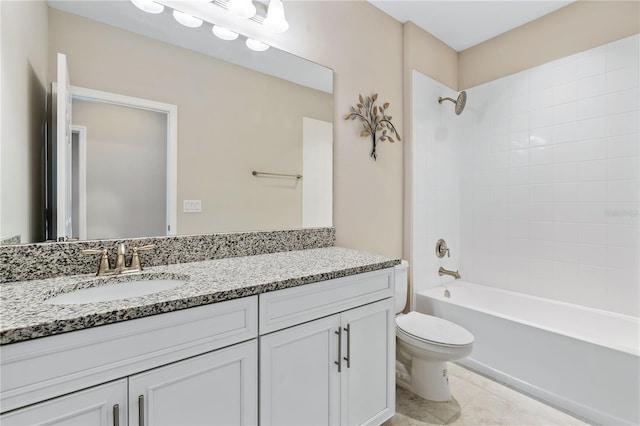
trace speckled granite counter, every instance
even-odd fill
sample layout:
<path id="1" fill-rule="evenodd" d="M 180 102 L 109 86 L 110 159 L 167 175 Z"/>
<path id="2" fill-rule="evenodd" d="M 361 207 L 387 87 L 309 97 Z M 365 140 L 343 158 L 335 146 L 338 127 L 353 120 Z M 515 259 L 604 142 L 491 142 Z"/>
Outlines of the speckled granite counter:
<path id="1" fill-rule="evenodd" d="M 167 312 L 203 305 L 365 272 L 391 267 L 399 263 L 399 259 L 392 259 L 384 256 L 336 247 L 321 248 L 178 264 L 148 268 L 140 274 L 101 278 L 89 274 L 4 284 L 0 288 L 0 344 L 7 344 Z M 111 282 L 119 282 L 142 279 L 162 278 L 186 279 L 186 283 L 176 288 L 144 296 L 107 302 L 69 305 L 52 305 L 43 302 L 48 298 L 75 290 Z"/>

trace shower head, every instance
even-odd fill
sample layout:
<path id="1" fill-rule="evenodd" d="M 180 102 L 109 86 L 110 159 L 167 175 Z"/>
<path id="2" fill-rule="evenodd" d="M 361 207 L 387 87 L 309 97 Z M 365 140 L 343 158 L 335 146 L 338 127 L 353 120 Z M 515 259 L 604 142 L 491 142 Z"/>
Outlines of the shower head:
<path id="1" fill-rule="evenodd" d="M 439 97 L 437 101 L 441 104 L 443 100 L 448 100 L 454 103 L 455 105 L 455 113 L 456 115 L 460 115 L 462 111 L 463 111 L 466 104 L 466 102 L 467 96 L 466 91 L 462 91 L 456 100 L 453 99 L 448 97 L 446 98 Z"/>

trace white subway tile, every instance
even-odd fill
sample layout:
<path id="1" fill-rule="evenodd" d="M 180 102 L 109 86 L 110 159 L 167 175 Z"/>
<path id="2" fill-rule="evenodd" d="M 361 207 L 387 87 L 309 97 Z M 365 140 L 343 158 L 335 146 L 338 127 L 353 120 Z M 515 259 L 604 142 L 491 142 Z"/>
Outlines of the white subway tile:
<path id="1" fill-rule="evenodd" d="M 559 183 L 553 185 L 554 202 L 577 202 L 579 199 L 579 187 L 578 183 Z"/>
<path id="2" fill-rule="evenodd" d="M 554 146 L 538 146 L 536 147 L 530 148 L 530 165 L 535 166 L 553 163 L 554 159 Z"/>
<path id="3" fill-rule="evenodd" d="M 606 100 L 605 96 L 599 96 L 581 100 L 578 104 L 578 118 L 582 120 L 604 116 L 606 115 Z"/>
<path id="4" fill-rule="evenodd" d="M 536 240 L 532 239 L 529 242 L 531 256 L 532 260 L 537 260 L 535 259 L 553 261 L 553 254 L 554 242 L 550 241 L 542 240 Z"/>
<path id="5" fill-rule="evenodd" d="M 606 136 L 606 117 L 600 117 L 596 118 L 584 120 L 580 120 L 578 124 L 579 130 L 578 135 L 580 140 L 587 139 L 601 138 Z"/>
<path id="6" fill-rule="evenodd" d="M 607 160 L 592 160 L 590 161 L 583 161 L 579 163 L 578 168 L 579 176 L 579 180 L 583 182 L 590 181 L 605 181 L 607 178 Z M 604 200 L 590 200 L 593 201 L 606 201 Z"/>
<path id="7" fill-rule="evenodd" d="M 609 216 L 607 213 L 609 208 L 607 203 L 582 203 L 580 207 L 580 223 L 603 224 L 609 222 Z"/>
<path id="8" fill-rule="evenodd" d="M 554 107 L 548 107 L 546 108 L 541 108 L 532 110 L 531 115 L 531 128 L 545 127 L 550 126 L 554 124 Z"/>
<path id="9" fill-rule="evenodd" d="M 560 262 L 568 262 L 577 263 L 579 258 L 579 245 L 575 243 L 567 242 L 556 241 L 553 245 L 553 260 Z"/>
<path id="10" fill-rule="evenodd" d="M 550 107 L 553 105 L 553 88 L 549 87 L 535 90 L 531 93 L 530 104 L 531 110 L 540 109 Z"/>
<path id="11" fill-rule="evenodd" d="M 563 242 L 576 243 L 579 241 L 578 232 L 579 228 L 579 224 L 577 223 L 558 222 L 553 224 L 554 241 Z"/>
<path id="12" fill-rule="evenodd" d="M 509 236 L 513 239 L 529 239 L 529 222 L 523 221 L 509 221 Z"/>
<path id="13" fill-rule="evenodd" d="M 559 144 L 578 140 L 578 123 L 574 121 L 571 122 L 554 126 L 553 131 L 553 144 Z M 574 161 L 577 157 L 574 156 Z"/>
<path id="14" fill-rule="evenodd" d="M 553 278 L 553 261 L 549 259 L 541 259 L 533 258 L 530 262 L 530 269 L 532 277 L 538 279 L 551 281 Z"/>
<path id="15" fill-rule="evenodd" d="M 553 207 L 553 203 L 535 203 L 531 202 L 529 209 L 529 220 L 533 221 L 542 222 L 550 222 L 554 220 Z"/>
<path id="16" fill-rule="evenodd" d="M 530 222 L 530 238 L 533 240 L 537 240 L 554 241 L 554 237 L 553 222 Z"/>
<path id="17" fill-rule="evenodd" d="M 606 65 L 607 71 L 609 71 L 625 67 L 634 66 L 638 65 L 638 37 L 629 37 L 610 44 L 606 46 Z"/>
<path id="18" fill-rule="evenodd" d="M 607 181 L 593 181 L 591 182 L 581 182 L 579 185 L 579 201 L 584 203 L 601 202 L 607 202 Z"/>
<path id="19" fill-rule="evenodd" d="M 607 254 L 607 245 L 581 244 L 579 246 L 579 257 L 578 261 L 580 264 L 604 267 L 608 267 Z"/>
<path id="20" fill-rule="evenodd" d="M 639 247 L 640 233 L 640 228 L 636 223 L 635 225 L 629 224 L 609 224 L 606 228 L 607 243 L 611 246 L 638 248 Z"/>
<path id="21" fill-rule="evenodd" d="M 510 149 L 515 150 L 521 149 L 529 147 L 529 131 L 523 131 L 519 132 L 510 133 L 508 137 Z"/>
<path id="22" fill-rule="evenodd" d="M 578 73 L 577 70 L 577 58 L 575 57 L 562 58 L 563 63 L 558 65 L 554 67 L 553 72 L 553 81 L 554 87 L 566 84 L 577 80 Z"/>
<path id="23" fill-rule="evenodd" d="M 632 271 L 636 271 L 640 268 L 638 260 L 640 253 L 638 249 L 636 248 L 609 246 L 607 253 L 607 266 L 611 268 L 622 269 Z"/>
<path id="24" fill-rule="evenodd" d="M 554 222 L 573 222 L 577 223 L 579 219 L 580 205 L 576 203 L 554 203 Z"/>
<path id="25" fill-rule="evenodd" d="M 553 146 L 553 159 L 554 163 L 571 162 L 575 162 L 578 158 L 578 142 L 573 142 L 571 143 L 563 143 Z"/>
<path id="26" fill-rule="evenodd" d="M 534 184 L 530 186 L 531 202 L 534 203 L 553 203 L 553 185 L 549 184 Z"/>
<path id="27" fill-rule="evenodd" d="M 640 210 L 637 202 L 609 202 L 604 207 L 603 214 L 609 224 L 623 224 L 638 225 L 640 217 Z"/>
<path id="28" fill-rule="evenodd" d="M 582 79 L 578 81 L 578 99 L 584 99 L 596 96 L 606 95 L 606 75 L 602 74 L 598 75 L 594 75 L 590 77 Z"/>
<path id="29" fill-rule="evenodd" d="M 562 104 L 576 101 L 578 97 L 578 85 L 577 81 L 572 81 L 562 85 L 554 86 L 553 91 L 553 100 L 555 105 L 559 105 Z"/>
<path id="30" fill-rule="evenodd" d="M 553 166 L 550 164 L 546 164 L 544 165 L 532 165 L 530 168 L 530 183 L 535 184 L 545 184 L 553 182 Z M 548 148 L 548 152 L 553 152 L 552 147 L 540 147 L 531 149 L 531 151 L 537 150 L 541 148 L 545 148 L 545 150 Z M 534 158 L 534 154 L 532 153 L 530 158 Z M 548 153 L 543 155 L 549 155 Z"/>
<path id="31" fill-rule="evenodd" d="M 516 186 L 509 186 L 509 203 L 528 203 L 530 200 L 530 190 L 528 185 L 518 185 Z"/>
<path id="32" fill-rule="evenodd" d="M 629 180 L 608 181 L 608 202 L 621 202 L 625 203 L 628 202 L 632 203 L 640 201 L 640 186 L 637 179 L 633 179 Z"/>
<path id="33" fill-rule="evenodd" d="M 607 268 L 600 266 L 595 266 L 579 264 L 577 281 L 580 285 L 580 294 L 583 298 L 582 300 L 578 299 L 573 299 L 578 303 L 588 306 L 604 309 L 603 302 L 606 298 L 607 292 Z"/>
<path id="34" fill-rule="evenodd" d="M 591 160 L 604 159 L 607 157 L 607 146 L 606 139 L 602 138 L 592 139 L 587 140 L 581 139 L 579 145 L 579 159 L 583 161 L 587 160 Z"/>
<path id="35" fill-rule="evenodd" d="M 628 179 L 638 179 L 640 176 L 640 163 L 637 157 L 630 157 L 626 158 L 615 158 L 607 160 L 607 176 L 609 180 Z"/>
<path id="36" fill-rule="evenodd" d="M 528 131 L 530 124 L 529 119 L 530 121 L 530 115 L 527 111 L 526 113 L 519 113 L 509 116 L 509 132 Z"/>
<path id="37" fill-rule="evenodd" d="M 520 204 L 508 204 L 508 216 L 509 220 L 516 221 L 530 221 L 530 204 L 526 203 Z"/>
<path id="38" fill-rule="evenodd" d="M 572 102 L 556 105 L 552 109 L 553 119 L 553 123 L 556 124 L 566 123 L 576 121 L 578 118 L 578 104 L 576 100 Z"/>
<path id="39" fill-rule="evenodd" d="M 640 134 L 629 134 L 627 135 L 614 136 L 607 139 L 607 154 L 609 158 L 626 157 L 637 157 L 640 153 Z"/>
<path id="40" fill-rule="evenodd" d="M 590 54 L 583 57 L 578 57 L 578 77 L 582 79 L 583 78 L 600 74 L 606 72 L 606 55 L 604 51 L 601 52 Z"/>
<path id="41" fill-rule="evenodd" d="M 572 163 L 565 163 L 555 164 L 553 167 L 553 179 L 554 183 L 561 183 L 578 182 L 578 165 L 577 161 Z"/>
<path id="42" fill-rule="evenodd" d="M 607 136 L 613 136 L 629 134 L 634 134 L 639 132 L 639 118 L 638 112 L 630 112 L 626 113 L 607 116 Z"/>
<path id="43" fill-rule="evenodd" d="M 508 167 L 508 160 L 509 162 L 508 152 L 504 151 L 505 152 L 499 152 L 489 153 L 489 168 L 492 169 L 500 168 L 504 168 Z"/>
<path id="44" fill-rule="evenodd" d="M 607 310 L 623 313 L 637 317 L 640 316 L 640 287 L 638 284 L 640 281 L 640 273 L 632 271 L 612 268 L 607 268 L 607 300 L 609 304 Z"/>
<path id="45" fill-rule="evenodd" d="M 606 84 L 607 92 L 611 93 L 636 87 L 639 87 L 638 78 L 639 69 L 637 65 L 635 66 L 627 67 L 606 73 Z"/>
<path id="46" fill-rule="evenodd" d="M 639 102 L 638 87 L 633 88 L 617 92 L 607 94 L 606 99 L 606 108 L 607 114 L 616 114 L 634 111 L 638 111 L 639 107 Z"/>
<path id="47" fill-rule="evenodd" d="M 578 274 L 578 264 L 576 263 L 562 262 L 554 261 L 553 271 L 554 273 L 554 284 L 558 287 L 566 288 L 570 282 L 575 282 L 576 277 Z"/>
<path id="48" fill-rule="evenodd" d="M 608 241 L 607 235 L 608 227 L 612 225 L 602 224 L 598 224 L 581 223 L 579 226 L 579 243 L 593 244 L 606 245 Z"/>
<path id="49" fill-rule="evenodd" d="M 529 183 L 529 167 L 517 167 L 515 168 L 509 168 L 509 185 L 521 185 Z"/>
<path id="50" fill-rule="evenodd" d="M 544 146 L 552 144 L 553 138 L 553 126 L 547 126 L 549 127 L 532 128 L 530 136 L 530 146 L 533 147 L 540 146 Z"/>

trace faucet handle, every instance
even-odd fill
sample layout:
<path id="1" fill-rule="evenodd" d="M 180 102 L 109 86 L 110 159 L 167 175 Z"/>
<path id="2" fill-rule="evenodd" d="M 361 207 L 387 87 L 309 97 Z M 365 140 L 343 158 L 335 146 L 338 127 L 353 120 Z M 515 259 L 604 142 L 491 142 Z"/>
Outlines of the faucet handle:
<path id="1" fill-rule="evenodd" d="M 84 249 L 80 251 L 83 254 L 101 254 L 101 257 L 98 270 L 96 274 L 98 276 L 104 275 L 106 273 L 110 271 L 110 266 L 108 257 L 106 249 Z"/>
<path id="2" fill-rule="evenodd" d="M 134 270 L 141 271 L 143 270 L 139 257 L 138 253 L 142 251 L 146 251 L 151 250 L 155 248 L 155 245 L 151 244 L 152 245 L 147 245 L 139 247 L 133 247 L 132 250 L 133 251 L 132 255 L 130 268 Z"/>

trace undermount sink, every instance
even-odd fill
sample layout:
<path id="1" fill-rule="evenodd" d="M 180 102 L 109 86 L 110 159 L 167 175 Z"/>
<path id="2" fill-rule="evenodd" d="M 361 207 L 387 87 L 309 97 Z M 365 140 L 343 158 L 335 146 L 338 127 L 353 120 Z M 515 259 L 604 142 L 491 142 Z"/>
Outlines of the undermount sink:
<path id="1" fill-rule="evenodd" d="M 67 304 L 79 304 L 111 301 L 149 295 L 162 291 L 172 289 L 184 284 L 187 280 L 169 279 L 148 279 L 146 280 L 137 280 L 79 289 L 71 292 L 64 293 L 48 299 L 43 303 L 56 305 Z"/>

